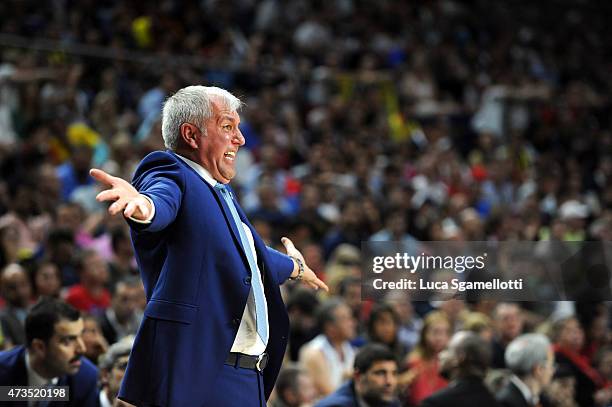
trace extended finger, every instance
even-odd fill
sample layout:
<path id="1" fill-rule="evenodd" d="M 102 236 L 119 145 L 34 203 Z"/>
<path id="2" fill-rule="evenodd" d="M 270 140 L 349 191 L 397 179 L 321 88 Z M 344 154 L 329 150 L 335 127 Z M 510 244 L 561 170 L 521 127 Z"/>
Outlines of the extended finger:
<path id="1" fill-rule="evenodd" d="M 115 178 L 104 171 L 99 169 L 94 168 L 90 169 L 89 174 L 98 181 L 109 185 L 113 185 Z"/>
<path id="2" fill-rule="evenodd" d="M 96 200 L 100 202 L 105 201 L 113 200 L 114 201 L 120 198 L 120 196 L 117 190 L 115 189 L 110 189 L 101 192 L 96 196 Z"/>

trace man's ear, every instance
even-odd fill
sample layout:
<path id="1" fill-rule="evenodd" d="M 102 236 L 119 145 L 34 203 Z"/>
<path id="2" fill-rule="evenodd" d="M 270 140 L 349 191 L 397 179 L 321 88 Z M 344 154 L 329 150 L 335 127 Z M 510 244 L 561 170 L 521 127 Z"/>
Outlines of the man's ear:
<path id="1" fill-rule="evenodd" d="M 191 123 L 183 123 L 180 127 L 180 134 L 181 138 L 185 144 L 194 149 L 198 149 L 197 138 L 200 133 L 199 129 Z"/>
<path id="2" fill-rule="evenodd" d="M 41 339 L 37 338 L 33 339 L 29 348 L 32 353 L 37 356 L 43 356 L 46 352 L 47 348 L 47 344 Z"/>

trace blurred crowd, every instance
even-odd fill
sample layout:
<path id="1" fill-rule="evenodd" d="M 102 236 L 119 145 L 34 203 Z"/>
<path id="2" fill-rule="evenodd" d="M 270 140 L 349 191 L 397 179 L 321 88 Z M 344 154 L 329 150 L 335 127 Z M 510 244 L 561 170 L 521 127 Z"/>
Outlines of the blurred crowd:
<path id="1" fill-rule="evenodd" d="M 611 62 L 610 3 L 562 0 L 541 2 L 434 1 L 420 2 L 343 0 L 317 1 L 246 0 L 189 2 L 173 0 L 150 2 L 13 0 L 0 2 L 0 270 L 3 349 L 25 343 L 24 322 L 30 306 L 43 295 L 60 298 L 85 314 L 85 355 L 104 371 L 108 347 L 135 333 L 146 301 L 134 259 L 127 225 L 94 199 L 99 189 L 87 173 L 93 166 L 130 180 L 135 165 L 150 151 L 163 148 L 159 116 L 165 98 L 185 85 L 198 83 L 224 87 L 244 100 L 241 129 L 247 141 L 237 156 L 238 175 L 232 184 L 253 224 L 269 245 L 279 246 L 281 236 L 288 236 L 304 254 L 308 264 L 332 288 L 329 296 L 307 292 L 289 283 L 283 288 L 291 322 L 290 346 L 273 403 L 278 406 L 308 405 L 337 392 L 369 397 L 369 406 L 396 398 L 404 405 L 416 406 L 463 374 L 441 374 L 439 353 L 469 354 L 481 339 L 492 352 L 484 367 L 495 368 L 483 380 L 496 397 L 515 381 L 524 382 L 548 405 L 608 406 L 612 401 L 612 364 L 610 303 L 557 303 L 546 306 L 486 301 L 416 302 L 392 292 L 384 303 L 376 304 L 361 300 L 361 241 L 575 241 L 612 240 L 612 141 Z M 548 363 L 546 346 L 531 365 L 518 363 L 507 345 L 525 333 L 539 332 L 549 338 L 556 365 L 543 373 L 538 369 Z M 385 344 L 396 366 L 377 389 L 375 376 L 365 375 L 376 362 L 390 360 L 374 343 Z M 118 381 L 106 374 L 100 382 L 112 403 Z"/>

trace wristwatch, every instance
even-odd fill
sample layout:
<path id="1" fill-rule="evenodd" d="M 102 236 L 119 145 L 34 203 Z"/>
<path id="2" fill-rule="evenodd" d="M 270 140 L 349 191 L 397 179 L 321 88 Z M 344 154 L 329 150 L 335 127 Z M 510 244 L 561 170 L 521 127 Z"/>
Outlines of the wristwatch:
<path id="1" fill-rule="evenodd" d="M 298 281 L 302 280 L 303 276 L 305 270 L 304 265 L 301 259 L 291 256 L 292 259 L 295 260 L 298 265 L 298 272 L 297 276 L 293 277 L 289 277 L 289 279 L 294 281 Z"/>

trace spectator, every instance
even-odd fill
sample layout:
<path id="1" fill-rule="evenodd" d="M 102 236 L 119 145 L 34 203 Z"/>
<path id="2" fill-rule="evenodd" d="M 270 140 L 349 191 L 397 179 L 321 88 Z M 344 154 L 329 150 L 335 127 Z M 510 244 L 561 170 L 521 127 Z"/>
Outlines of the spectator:
<path id="1" fill-rule="evenodd" d="M 359 201 L 351 200 L 347 200 L 341 209 L 341 218 L 338 224 L 335 228 L 328 232 L 323 241 L 324 254 L 326 259 L 329 259 L 336 248 L 342 244 L 347 243 L 354 246 L 359 246 L 361 241 L 366 237 L 361 224 L 363 217 L 363 212 L 362 207 Z"/>
<path id="2" fill-rule="evenodd" d="M 444 313 L 437 311 L 433 311 L 426 316 L 417 345 L 408 356 L 408 371 L 402 374 L 400 379 L 400 383 L 408 385 L 408 389 L 405 395 L 406 404 L 412 406 L 417 406 L 425 399 L 437 391 L 445 388 L 448 384 L 447 380 L 440 375 L 438 356 L 441 351 L 447 346 L 449 340 L 451 327 L 450 322 Z"/>
<path id="3" fill-rule="evenodd" d="M 105 354 L 101 355 L 99 363 L 102 387 L 100 393 L 100 407 L 111 407 L 116 405 L 117 397 L 121 382 L 126 369 L 134 338 L 129 336 L 109 347 Z"/>
<path id="4" fill-rule="evenodd" d="M 603 406 L 612 403 L 612 346 L 608 346 L 600 349 L 595 356 L 594 365 L 597 370 L 603 379 L 604 383 L 601 390 L 598 391 L 594 396 L 595 401 L 598 406 Z"/>
<path id="5" fill-rule="evenodd" d="M 136 267 L 132 245 L 128 234 L 124 227 L 117 227 L 112 230 L 111 235 L 112 248 L 113 256 L 109 263 L 109 271 L 110 275 L 109 282 L 110 287 L 115 287 L 116 283 L 128 276 L 138 276 L 138 270 Z"/>
<path id="6" fill-rule="evenodd" d="M 576 309 L 577 317 L 584 329 L 585 337 L 585 342 L 581 353 L 585 355 L 592 362 L 594 358 L 601 346 L 605 346 L 608 342 L 610 338 L 611 332 L 609 327 L 610 323 L 610 315 L 606 303 L 598 302 L 589 302 L 587 303 L 580 303 L 576 304 Z"/>
<path id="7" fill-rule="evenodd" d="M 93 152 L 91 147 L 81 143 L 73 148 L 73 153 L 70 160 L 66 162 L 57 168 L 57 174 L 62 186 L 62 199 L 65 201 L 69 200 L 73 192 L 80 186 L 88 186 L 93 184 L 94 180 L 89 175 L 89 169 L 91 166 Z"/>
<path id="8" fill-rule="evenodd" d="M 345 303 L 337 299 L 330 299 L 322 304 L 317 312 L 318 325 L 321 333 L 312 340 L 303 346 L 299 356 L 300 363 L 313 379 L 318 392 L 324 396 L 333 392 L 342 384 L 344 380 L 351 376 L 355 353 L 349 342 L 355 335 L 355 321 L 349 308 Z"/>
<path id="9" fill-rule="evenodd" d="M 471 312 L 465 316 L 464 321 L 463 328 L 467 331 L 473 332 L 479 335 L 490 346 L 491 342 L 493 338 L 493 331 L 492 322 L 490 318 L 485 314 L 480 312 Z"/>
<path id="10" fill-rule="evenodd" d="M 367 325 L 367 332 L 368 342 L 373 343 L 379 343 L 388 347 L 396 356 L 396 360 L 399 364 L 403 362 L 408 350 L 399 340 L 398 334 L 399 326 L 399 318 L 392 306 L 388 304 L 380 304 L 374 306 L 370 314 Z"/>
<path id="11" fill-rule="evenodd" d="M 440 352 L 440 373 L 451 380 L 448 387 L 437 392 L 427 398 L 421 403 L 421 407 L 441 407 L 482 406 L 493 407 L 497 405 L 495 399 L 484 384 L 484 379 L 490 365 L 491 351 L 486 342 L 476 333 L 464 331 L 460 331 L 453 335 L 446 350 Z"/>
<path id="12" fill-rule="evenodd" d="M 345 383 L 335 392 L 317 403 L 315 407 L 358 407 L 363 405 L 385 407 L 399 407 L 400 405 L 397 395 L 397 384 L 398 366 L 394 356 L 384 345 L 376 344 L 367 344 L 356 354 L 352 379 Z"/>
<path id="13" fill-rule="evenodd" d="M 544 395 L 549 402 L 556 407 L 579 407 L 575 400 L 575 379 L 571 370 L 570 370 L 565 366 L 560 366 L 556 367 L 553 379 L 548 387 L 544 391 Z"/>
<path id="14" fill-rule="evenodd" d="M 62 279 L 62 287 L 68 287 L 79 282 L 75 264 L 77 248 L 75 242 L 73 233 L 67 229 L 54 229 L 49 232 L 44 252 L 47 259 L 59 268 Z"/>
<path id="15" fill-rule="evenodd" d="M 7 302 L 7 308 L 1 312 L 0 317 L 4 339 L 7 347 L 25 344 L 26 339 L 25 330 L 25 321 L 29 309 L 32 289 L 26 271 L 21 265 L 13 263 L 3 268 L 0 278 L 3 296 Z"/>
<path id="16" fill-rule="evenodd" d="M 492 366 L 495 368 L 505 368 L 505 349 L 508 344 L 523 332 L 524 321 L 523 312 L 520 306 L 515 303 L 499 303 L 494 310 L 494 320 L 495 332 L 493 342 L 493 359 Z"/>
<path id="17" fill-rule="evenodd" d="M 412 350 L 418 341 L 419 335 L 423 325 L 423 321 L 415 312 L 409 297 L 407 294 L 398 290 L 392 290 L 385 297 L 394 309 L 399 318 L 400 322 L 398 337 L 399 341 L 405 346 L 407 350 Z"/>
<path id="18" fill-rule="evenodd" d="M 60 294 L 62 279 L 58 268 L 54 263 L 48 262 L 42 262 L 35 268 L 31 278 L 33 289 L 34 298 L 47 297 L 59 298 Z"/>
<path id="19" fill-rule="evenodd" d="M 524 334 L 514 339 L 507 347 L 505 353 L 505 360 L 507 366 L 513 374 L 505 387 L 498 393 L 497 398 L 500 404 L 505 407 L 537 406 L 540 402 L 541 395 L 544 390 L 551 382 L 554 372 L 554 353 L 550 342 L 547 337 L 541 334 Z"/>
<path id="20" fill-rule="evenodd" d="M 326 280 L 328 283 L 332 293 L 338 293 L 339 285 L 342 281 L 349 277 L 361 278 L 361 261 L 360 252 L 357 247 L 347 244 L 341 244 L 333 252 L 326 266 Z"/>
<path id="21" fill-rule="evenodd" d="M 134 277 L 129 277 L 120 281 L 115 284 L 111 307 L 107 308 L 99 318 L 99 323 L 104 337 L 109 344 L 113 344 L 127 336 L 131 335 L 135 335 L 143 316 L 142 312 L 138 308 L 138 302 L 140 290 L 142 284 L 138 278 Z"/>
<path id="22" fill-rule="evenodd" d="M 293 365 L 286 365 L 280 372 L 275 385 L 276 394 L 276 398 L 271 407 L 301 407 L 307 405 L 312 405 L 316 398 L 317 394 L 313 381 L 309 375 L 297 366 Z"/>
<path id="23" fill-rule="evenodd" d="M 108 270 L 106 262 L 94 251 L 90 250 L 86 250 L 81 255 L 77 264 L 77 268 L 80 279 L 80 283 L 70 287 L 66 295 L 66 301 L 81 311 L 91 313 L 100 313 L 110 306 L 111 300 L 110 292 L 105 288 L 108 278 Z"/>
<path id="24" fill-rule="evenodd" d="M 600 375 L 590 364 L 589 360 L 584 356 L 580 352 L 584 344 L 584 332 L 578 321 L 575 317 L 568 317 L 559 320 L 554 323 L 552 336 L 554 343 L 554 351 L 556 362 L 560 367 L 566 368 L 572 372 L 576 383 L 576 388 L 575 399 L 579 406 L 584 407 L 594 405 L 593 397 L 596 390 L 604 385 L 603 379 Z"/>
<path id="25" fill-rule="evenodd" d="M 79 407 L 98 407 L 97 368 L 82 356 L 85 350 L 82 337 L 83 322 L 77 310 L 57 299 L 43 299 L 34 306 L 28 315 L 25 326 L 26 336 L 26 345 L 16 347 L 11 350 L 0 353 L 0 386 L 44 386 L 48 385 L 69 387 L 69 400 L 64 405 Z"/>
<path id="26" fill-rule="evenodd" d="M 288 347 L 290 360 L 294 361 L 298 361 L 299 351 L 303 345 L 313 339 L 317 334 L 317 323 L 315 313 L 319 305 L 319 301 L 316 295 L 310 290 L 305 290 L 297 287 L 289 296 L 287 300 L 286 305 L 290 321 L 289 343 Z"/>
<path id="27" fill-rule="evenodd" d="M 18 233 L 18 229 L 14 226 L 10 225 L 0 226 L 0 267 L 4 268 L 3 267 L 9 264 L 17 262 L 19 260 Z"/>
<path id="28" fill-rule="evenodd" d="M 16 238 L 16 255 L 19 260 L 25 259 L 33 256 L 38 248 L 39 243 L 33 230 L 36 215 L 38 215 L 38 211 L 36 197 L 36 186 L 30 182 L 23 182 L 14 186 L 14 191 L 10 191 L 12 198 L 10 202 L 11 210 L 0 217 L 0 228 L 10 227 L 17 233 L 13 236 Z M 7 254 L 12 252 L 8 250 Z"/>
<path id="29" fill-rule="evenodd" d="M 85 315 L 82 317 L 84 325 L 82 337 L 85 348 L 84 356 L 86 356 L 94 365 L 98 365 L 98 358 L 107 351 L 109 345 L 102 333 L 96 317 L 89 315 Z"/>
<path id="30" fill-rule="evenodd" d="M 358 323 L 358 327 L 357 332 L 363 332 L 362 326 L 359 322 L 364 320 L 364 303 L 361 296 L 361 278 L 353 276 L 347 276 L 340 281 L 337 287 L 337 294 L 347 305 L 351 310 L 356 322 Z"/>

